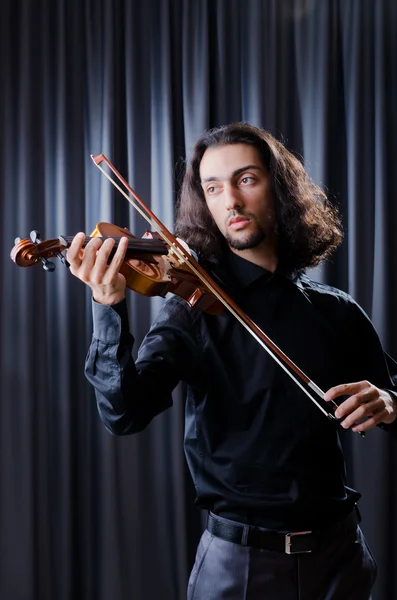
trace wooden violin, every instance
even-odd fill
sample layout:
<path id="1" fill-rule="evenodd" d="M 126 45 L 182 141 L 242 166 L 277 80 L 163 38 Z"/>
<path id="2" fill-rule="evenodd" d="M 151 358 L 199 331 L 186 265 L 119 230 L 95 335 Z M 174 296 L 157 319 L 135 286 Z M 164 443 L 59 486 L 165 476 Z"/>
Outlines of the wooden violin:
<path id="1" fill-rule="evenodd" d="M 128 229 L 104 222 L 99 222 L 90 237 L 86 238 L 83 247 L 87 244 L 92 237 L 111 238 L 115 239 L 115 245 L 110 256 L 112 258 L 121 237 L 127 237 L 129 241 L 125 258 L 119 271 L 126 278 L 126 287 L 134 291 L 149 297 L 158 296 L 165 297 L 169 292 L 181 297 L 192 307 L 211 314 L 220 314 L 225 309 L 219 301 L 191 271 L 184 263 L 180 263 L 178 259 L 168 247 L 165 241 L 161 239 L 158 233 L 147 231 L 142 238 L 135 237 Z M 70 246 L 74 236 L 60 236 L 59 238 L 42 241 L 37 231 L 32 231 L 29 239 L 23 239 L 17 238 L 10 254 L 11 258 L 18 266 L 27 267 L 41 264 L 46 271 L 55 271 L 55 264 L 48 259 L 59 258 L 64 265 L 68 266 L 66 258 L 62 253 Z"/>

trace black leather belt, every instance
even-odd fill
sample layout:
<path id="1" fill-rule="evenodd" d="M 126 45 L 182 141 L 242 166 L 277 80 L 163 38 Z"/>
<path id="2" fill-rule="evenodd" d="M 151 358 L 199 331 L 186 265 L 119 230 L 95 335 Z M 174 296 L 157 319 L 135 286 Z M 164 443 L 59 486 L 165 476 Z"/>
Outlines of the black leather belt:
<path id="1" fill-rule="evenodd" d="M 207 526 L 207 530 L 215 536 L 233 543 L 290 554 L 301 553 L 310 553 L 332 542 L 345 533 L 354 531 L 360 520 L 358 509 L 354 508 L 346 517 L 335 523 L 323 529 L 312 531 L 293 532 L 285 533 L 263 529 L 253 526 L 229 522 L 221 519 L 211 513 L 208 515 Z"/>

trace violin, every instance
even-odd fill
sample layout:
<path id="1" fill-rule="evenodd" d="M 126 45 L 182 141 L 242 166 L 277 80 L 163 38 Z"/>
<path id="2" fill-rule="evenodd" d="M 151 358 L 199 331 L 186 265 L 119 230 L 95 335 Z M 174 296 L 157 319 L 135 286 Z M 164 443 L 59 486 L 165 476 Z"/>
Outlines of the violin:
<path id="1" fill-rule="evenodd" d="M 165 241 L 155 232 L 146 231 L 142 238 L 135 237 L 127 228 L 122 228 L 109 223 L 99 222 L 90 236 L 83 242 L 83 248 L 92 237 L 112 238 L 116 241 L 109 258 L 111 259 L 122 236 L 129 239 L 125 258 L 119 271 L 126 278 L 126 287 L 136 292 L 149 297 L 158 296 L 165 297 L 169 292 L 181 297 L 193 308 L 215 315 L 223 312 L 224 307 L 205 285 L 191 271 L 185 264 L 180 262 L 175 254 L 169 250 Z M 71 244 L 74 236 L 60 236 L 59 238 L 42 241 L 38 232 L 34 230 L 30 235 L 30 239 L 15 239 L 15 245 L 11 251 L 10 256 L 14 263 L 22 267 L 27 267 L 41 264 L 45 270 L 51 272 L 55 270 L 55 264 L 48 259 L 59 258 L 64 265 L 68 267 L 68 263 L 63 253 Z"/>
<path id="2" fill-rule="evenodd" d="M 249 318 L 207 273 L 184 242 L 175 238 L 154 214 L 150 210 L 106 157 L 102 154 L 91 157 L 94 163 L 104 175 L 150 224 L 156 232 L 146 232 L 143 238 L 137 238 L 129 231 L 108 223 L 98 223 L 92 235 L 86 239 L 86 244 L 93 236 L 112 237 L 116 242 L 113 252 L 117 246 L 117 242 L 122 236 L 128 237 L 129 243 L 125 259 L 119 271 L 126 277 L 127 287 L 148 296 L 165 296 L 170 292 L 182 297 L 193 308 L 197 308 L 213 315 L 219 314 L 226 308 L 254 338 L 271 357 L 329 420 L 337 421 L 335 415 L 327 409 L 330 404 L 334 409 L 338 406 L 334 400 L 328 403 L 324 401 L 325 393 Z M 67 261 L 62 252 L 71 244 L 73 237 L 60 237 L 54 240 L 41 241 L 38 232 L 32 231 L 30 239 L 17 239 L 14 247 L 11 252 L 11 258 L 18 266 L 30 266 L 42 263 L 46 270 L 53 271 L 55 267 L 48 259 L 57 256 L 67 267 Z M 117 183 L 101 165 L 102 161 L 106 164 L 124 188 Z M 364 438 L 366 432 L 358 432 Z"/>

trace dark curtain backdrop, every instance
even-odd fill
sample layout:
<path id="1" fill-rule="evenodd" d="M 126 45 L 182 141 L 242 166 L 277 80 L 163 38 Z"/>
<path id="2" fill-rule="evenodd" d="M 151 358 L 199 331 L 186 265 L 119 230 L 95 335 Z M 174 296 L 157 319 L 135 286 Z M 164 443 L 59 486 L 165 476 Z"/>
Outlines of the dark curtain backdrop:
<path id="1" fill-rule="evenodd" d="M 386 349 L 397 358 L 396 326 L 397 202 L 396 156 L 397 58 L 397 4 L 395 0 L 73 0 L 2 0 L 0 18 L 0 73 L 1 271 L 0 318 L 1 322 L 0 487 L 0 599 L 13 600 L 182 600 L 202 523 L 183 458 L 183 390 L 176 391 L 174 408 L 156 419 L 144 433 L 126 438 L 111 437 L 98 420 L 93 393 L 83 377 L 84 360 L 91 334 L 90 294 L 61 264 L 52 275 L 37 267 L 25 270 L 12 264 L 9 255 L 16 236 L 27 237 L 34 228 L 46 239 L 83 230 L 90 234 L 98 220 L 116 223 L 142 236 L 146 226 L 93 165 L 89 154 L 105 153 L 167 226 L 172 227 L 181 160 L 204 128 L 242 119 L 264 127 L 302 157 L 311 175 L 341 207 L 346 233 L 345 243 L 333 260 L 313 274 L 316 278 L 349 291 L 371 315 Z M 396 444 L 378 429 L 363 439 L 351 433 L 344 437 L 351 483 L 362 491 L 363 528 L 377 558 L 380 571 L 374 600 L 392 600 L 397 597 Z M 132 327 L 138 345 L 161 303 L 129 294 Z"/>

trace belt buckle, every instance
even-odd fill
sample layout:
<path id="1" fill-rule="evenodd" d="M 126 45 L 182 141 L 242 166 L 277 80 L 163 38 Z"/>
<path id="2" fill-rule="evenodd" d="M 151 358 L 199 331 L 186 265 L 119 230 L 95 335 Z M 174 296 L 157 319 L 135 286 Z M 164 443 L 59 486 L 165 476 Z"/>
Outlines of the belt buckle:
<path id="1" fill-rule="evenodd" d="M 285 553 L 289 554 L 306 553 L 310 553 L 313 551 L 311 550 L 295 550 L 292 548 L 293 538 L 297 536 L 302 536 L 307 535 L 312 533 L 312 531 L 303 531 L 299 532 L 291 532 L 286 534 L 285 537 Z"/>

